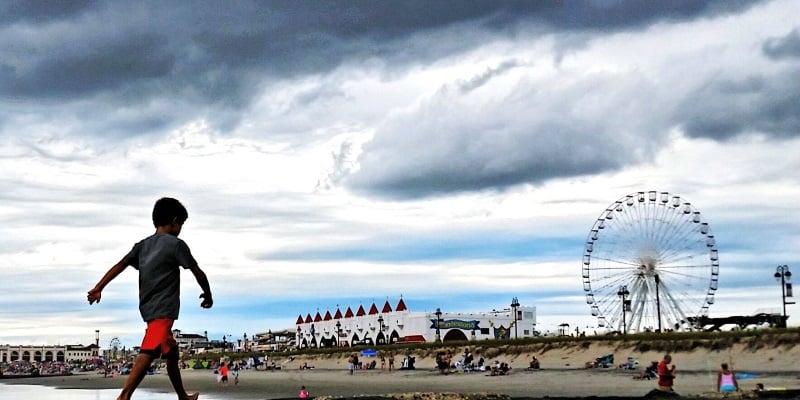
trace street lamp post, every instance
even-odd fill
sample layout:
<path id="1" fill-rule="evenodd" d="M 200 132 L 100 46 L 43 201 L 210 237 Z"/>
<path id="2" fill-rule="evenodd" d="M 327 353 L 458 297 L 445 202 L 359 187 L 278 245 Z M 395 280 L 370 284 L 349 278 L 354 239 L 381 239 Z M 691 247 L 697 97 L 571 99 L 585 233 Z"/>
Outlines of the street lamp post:
<path id="1" fill-rule="evenodd" d="M 297 331 L 295 342 L 297 348 L 300 349 L 301 347 L 300 341 L 301 335 L 301 328 L 298 324 Z"/>
<path id="2" fill-rule="evenodd" d="M 243 334 L 244 346 L 244 351 L 247 352 L 248 345 L 247 342 L 247 336 L 246 332 L 244 333 Z"/>
<path id="3" fill-rule="evenodd" d="M 435 313 L 436 317 L 436 331 L 435 342 L 441 342 L 440 329 L 441 317 L 442 313 L 440 309 L 441 308 L 437 308 Z"/>
<path id="4" fill-rule="evenodd" d="M 341 322 L 337 320 L 335 325 L 336 327 L 336 334 L 337 346 L 339 346 L 341 347 L 340 339 L 341 335 Z"/>
<path id="5" fill-rule="evenodd" d="M 617 295 L 621 297 L 622 301 L 622 317 L 623 327 L 622 334 L 625 335 L 627 331 L 626 320 L 627 302 L 626 298 L 630 293 L 625 284 L 619 287 Z"/>
<path id="6" fill-rule="evenodd" d="M 509 305 L 512 307 L 513 313 L 514 326 L 515 334 L 515 339 L 518 339 L 518 332 L 517 328 L 518 314 L 517 310 L 520 305 L 520 304 L 517 297 L 514 297 L 511 304 Z"/>
<path id="7" fill-rule="evenodd" d="M 786 299 L 787 295 L 786 290 L 787 285 L 786 281 L 790 280 L 792 274 L 791 273 L 787 265 L 778 266 L 774 275 L 777 281 L 781 282 L 782 294 L 782 300 L 783 314 L 782 327 L 786 327 L 787 318 L 786 305 L 789 304 L 795 304 L 792 302 L 787 304 Z M 791 296 L 791 293 L 788 295 Z"/>
<path id="8" fill-rule="evenodd" d="M 656 300 L 656 304 L 658 324 L 658 330 L 657 332 L 661 333 L 662 331 L 661 311 L 660 304 L 660 297 L 659 293 L 660 279 L 658 274 L 654 275 L 655 286 Z"/>
<path id="9" fill-rule="evenodd" d="M 384 321 L 383 317 L 380 314 L 377 320 L 377 321 L 379 324 L 379 335 L 383 335 Z M 378 339 L 376 335 L 376 346 L 378 343 Z"/>

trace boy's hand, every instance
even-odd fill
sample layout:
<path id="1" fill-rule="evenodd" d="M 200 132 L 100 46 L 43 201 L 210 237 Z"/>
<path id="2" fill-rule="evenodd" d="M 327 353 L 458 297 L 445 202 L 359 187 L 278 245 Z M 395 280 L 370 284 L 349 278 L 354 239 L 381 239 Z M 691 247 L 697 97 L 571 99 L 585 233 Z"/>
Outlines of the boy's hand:
<path id="1" fill-rule="evenodd" d="M 99 303 L 101 299 L 101 290 L 97 289 L 98 288 L 94 288 L 89 291 L 87 295 L 87 299 L 90 305 L 94 303 L 94 302 L 98 302 Z"/>
<path id="2" fill-rule="evenodd" d="M 212 295 L 209 293 L 204 293 L 199 296 L 199 298 L 203 299 L 201 303 L 201 307 L 207 309 L 212 307 L 213 303 Z"/>

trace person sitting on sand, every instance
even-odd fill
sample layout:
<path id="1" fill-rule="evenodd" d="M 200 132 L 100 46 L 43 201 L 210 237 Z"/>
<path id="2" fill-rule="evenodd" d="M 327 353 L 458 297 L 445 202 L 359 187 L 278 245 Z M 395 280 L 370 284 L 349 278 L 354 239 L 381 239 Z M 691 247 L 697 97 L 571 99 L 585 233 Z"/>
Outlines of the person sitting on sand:
<path id="1" fill-rule="evenodd" d="M 729 368 L 728 363 L 721 363 L 721 369 L 718 373 L 717 380 L 717 384 L 718 392 L 734 392 L 739 390 L 738 383 L 733 372 Z"/>
<path id="2" fill-rule="evenodd" d="M 645 368 L 638 374 L 633 377 L 633 379 L 645 379 L 649 380 L 658 376 L 657 371 L 658 361 L 652 361 L 650 365 Z"/>
<path id="3" fill-rule="evenodd" d="M 496 376 L 500 374 L 500 362 L 497 360 L 495 360 L 492 364 L 490 368 L 490 376 Z"/>
<path id="4" fill-rule="evenodd" d="M 529 369 L 540 369 L 540 363 L 536 356 L 534 355 L 529 365 Z"/>
<path id="5" fill-rule="evenodd" d="M 500 374 L 503 375 L 507 375 L 511 369 L 510 365 L 508 363 L 504 362 L 503 361 L 500 365 Z"/>
<path id="6" fill-rule="evenodd" d="M 305 386 L 301 386 L 299 393 L 299 398 L 304 399 L 309 398 L 309 392 L 307 391 Z"/>

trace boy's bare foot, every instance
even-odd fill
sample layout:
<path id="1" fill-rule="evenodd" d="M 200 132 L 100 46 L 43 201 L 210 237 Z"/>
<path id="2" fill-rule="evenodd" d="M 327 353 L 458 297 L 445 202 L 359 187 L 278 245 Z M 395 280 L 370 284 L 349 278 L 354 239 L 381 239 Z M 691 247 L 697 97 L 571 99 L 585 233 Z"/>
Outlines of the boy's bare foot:
<path id="1" fill-rule="evenodd" d="M 195 393 L 187 394 L 187 400 L 197 400 L 199 396 L 199 392 L 193 392 Z"/>

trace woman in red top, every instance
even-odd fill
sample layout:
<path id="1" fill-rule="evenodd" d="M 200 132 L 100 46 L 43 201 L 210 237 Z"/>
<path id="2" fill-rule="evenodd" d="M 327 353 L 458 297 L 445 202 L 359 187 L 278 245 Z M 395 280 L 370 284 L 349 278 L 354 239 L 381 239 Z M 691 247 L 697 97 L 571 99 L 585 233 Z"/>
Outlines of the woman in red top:
<path id="1" fill-rule="evenodd" d="M 659 390 L 666 391 L 673 391 L 673 388 L 672 388 L 675 375 L 675 365 L 668 365 L 671 363 L 672 359 L 671 355 L 666 354 L 662 360 L 659 363 L 657 367 L 658 378 L 657 385 Z"/>

